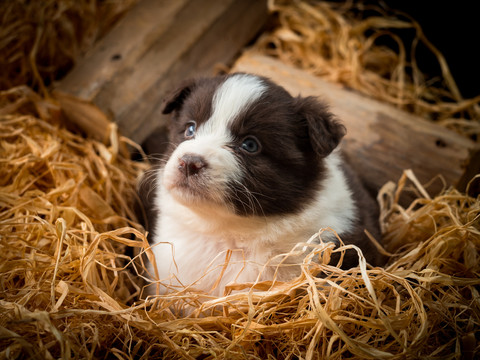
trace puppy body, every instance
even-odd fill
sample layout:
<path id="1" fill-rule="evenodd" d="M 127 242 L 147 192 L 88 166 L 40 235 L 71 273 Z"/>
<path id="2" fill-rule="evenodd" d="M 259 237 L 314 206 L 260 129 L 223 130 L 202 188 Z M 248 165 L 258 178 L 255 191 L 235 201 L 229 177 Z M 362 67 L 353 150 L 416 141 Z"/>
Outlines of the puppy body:
<path id="1" fill-rule="evenodd" d="M 281 258 L 271 261 L 267 268 L 263 269 L 263 265 L 276 255 L 288 253 L 297 243 L 304 242 L 321 228 L 329 226 L 341 234 L 351 231 L 355 218 L 356 207 L 351 197 L 348 187 L 339 167 L 339 154 L 331 154 L 327 160 L 329 176 L 324 182 L 324 187 L 329 191 L 319 191 L 315 200 L 300 213 L 289 215 L 277 215 L 266 218 L 253 216 L 246 217 L 228 213 L 221 207 L 209 206 L 188 207 L 179 202 L 163 187 L 158 198 L 158 205 L 162 212 L 154 240 L 154 251 L 159 272 L 162 279 L 168 278 L 167 284 L 171 281 L 173 276 L 184 285 L 191 285 L 207 272 L 209 273 L 195 286 L 207 291 L 213 288 L 229 255 L 228 266 L 217 288 L 219 293 L 230 282 L 238 282 L 255 281 L 262 271 L 261 280 L 272 279 L 277 270 L 277 280 L 286 280 L 297 274 L 299 269 L 284 266 L 277 269 L 276 264 Z M 301 262 L 301 259 L 290 257 L 289 262 Z M 326 232 L 324 238 L 328 240 Z"/>
<path id="2" fill-rule="evenodd" d="M 380 258 L 363 233 L 365 227 L 377 238 L 379 234 L 374 203 L 344 162 L 337 146 L 345 132 L 344 127 L 315 98 L 292 98 L 285 90 L 264 78 L 247 74 L 235 74 L 227 76 L 193 81 L 184 85 L 165 102 L 164 113 L 173 113 L 170 139 L 173 146 L 167 163 L 156 171 L 155 183 L 145 187 L 155 187 L 152 211 L 159 213 L 151 227 L 154 252 L 161 282 L 173 286 L 189 286 L 219 295 L 227 283 L 263 280 L 287 280 L 299 274 L 299 267 L 287 264 L 301 263 L 301 259 L 290 256 L 282 266 L 276 267 L 283 257 L 277 255 L 288 253 L 297 243 L 305 242 L 321 228 L 329 227 L 335 230 L 345 243 L 353 243 L 362 247 L 369 262 L 376 264 Z M 332 234 L 324 233 L 323 240 L 336 241 Z M 355 265 L 355 253 L 346 265 Z"/>

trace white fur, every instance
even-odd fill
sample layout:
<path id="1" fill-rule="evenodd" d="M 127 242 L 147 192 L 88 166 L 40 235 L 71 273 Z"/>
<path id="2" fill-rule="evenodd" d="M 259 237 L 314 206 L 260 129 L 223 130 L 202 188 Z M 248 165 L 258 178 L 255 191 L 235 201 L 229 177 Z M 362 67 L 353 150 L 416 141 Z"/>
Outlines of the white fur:
<path id="1" fill-rule="evenodd" d="M 256 217 L 242 217 L 226 211 L 221 205 L 207 205 L 194 208 L 186 207 L 176 200 L 166 188 L 162 186 L 156 203 L 162 213 L 153 249 L 158 267 L 161 283 L 174 286 L 190 286 L 221 296 L 225 285 L 232 282 L 252 282 L 256 280 L 264 264 L 275 255 L 289 252 L 295 244 L 308 240 L 310 236 L 323 227 L 331 227 L 340 234 L 347 232 L 351 229 L 355 214 L 355 206 L 340 165 L 340 159 L 337 152 L 333 152 L 325 160 L 326 168 L 322 186 L 322 190 L 318 191 L 312 204 L 299 214 L 288 216 L 280 216 L 268 218 Z M 298 268 L 285 266 L 277 274 L 277 280 L 286 280 L 298 274 Z M 261 280 L 272 279 L 276 271 L 275 262 L 262 272 Z M 231 257 L 220 282 L 214 291 L 213 288 L 220 276 L 229 250 Z M 301 259 L 290 259 L 291 263 Z"/>
<path id="2" fill-rule="evenodd" d="M 230 123 L 243 111 L 248 108 L 249 105 L 262 96 L 267 88 L 258 77 L 247 74 L 238 74 L 228 78 L 217 90 L 213 98 L 213 113 L 210 119 L 199 128 L 197 133 L 197 137 L 211 134 L 229 137 L 227 129 Z"/>

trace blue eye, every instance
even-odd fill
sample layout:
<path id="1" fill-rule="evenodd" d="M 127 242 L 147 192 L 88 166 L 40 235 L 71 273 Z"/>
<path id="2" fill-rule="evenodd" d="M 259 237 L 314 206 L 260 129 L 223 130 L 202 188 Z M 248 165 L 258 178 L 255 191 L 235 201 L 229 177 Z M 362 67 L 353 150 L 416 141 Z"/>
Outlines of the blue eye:
<path id="1" fill-rule="evenodd" d="M 193 138 L 196 132 L 196 123 L 193 121 L 186 123 L 186 128 L 184 134 L 185 138 L 189 139 Z"/>
<path id="2" fill-rule="evenodd" d="M 259 152 L 260 151 L 260 147 L 259 143 L 257 139 L 253 137 L 246 137 L 241 144 L 241 149 L 251 154 L 254 154 Z"/>

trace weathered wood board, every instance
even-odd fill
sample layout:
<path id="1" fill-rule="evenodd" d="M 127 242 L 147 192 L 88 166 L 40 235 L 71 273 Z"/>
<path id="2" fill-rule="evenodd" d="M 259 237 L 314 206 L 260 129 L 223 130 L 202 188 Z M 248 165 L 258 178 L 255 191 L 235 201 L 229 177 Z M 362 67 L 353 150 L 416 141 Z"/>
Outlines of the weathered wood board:
<path id="1" fill-rule="evenodd" d="M 285 88 L 293 95 L 316 96 L 330 104 L 331 111 L 343 121 L 347 128 L 347 134 L 342 145 L 347 156 L 354 167 L 372 191 L 376 191 L 389 180 L 397 181 L 404 169 L 412 169 L 421 182 L 426 183 L 439 174 L 443 176 L 448 185 L 457 185 L 464 188 L 469 176 L 480 172 L 478 157 L 479 150 L 474 142 L 438 125 L 347 89 L 340 85 L 327 82 L 306 72 L 294 68 L 272 58 L 256 54 L 246 53 L 236 63 L 232 71 L 250 72 L 268 77 Z M 436 181 L 428 189 L 431 194 L 438 192 L 443 186 L 440 181 Z"/>
<path id="2" fill-rule="evenodd" d="M 268 16 L 267 0 L 140 0 L 126 15 L 77 65 L 57 86 L 57 93 L 67 93 L 68 97 L 57 96 L 60 102 L 72 96 L 91 102 L 115 121 L 123 134 L 140 143 L 166 120 L 160 111 L 163 96 L 183 79 L 204 74 L 212 75 L 216 64 L 231 64 L 242 48 L 254 38 L 262 28 Z M 99 126 L 99 131 L 104 131 L 105 126 Z"/>

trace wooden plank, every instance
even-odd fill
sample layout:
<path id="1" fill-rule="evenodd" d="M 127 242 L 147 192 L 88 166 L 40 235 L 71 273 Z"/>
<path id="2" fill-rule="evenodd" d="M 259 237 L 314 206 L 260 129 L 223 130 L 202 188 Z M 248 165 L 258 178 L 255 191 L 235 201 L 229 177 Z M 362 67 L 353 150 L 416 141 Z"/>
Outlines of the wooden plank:
<path id="1" fill-rule="evenodd" d="M 166 0 L 142 0 L 135 5 L 105 37 L 101 39 L 60 83 L 57 89 L 91 102 L 115 76 L 118 72 L 131 67 L 147 52 L 157 38 L 167 30 L 175 20 L 175 15 L 185 4 L 187 0 L 170 1 Z"/>
<path id="2" fill-rule="evenodd" d="M 383 103 L 346 89 L 341 85 L 327 82 L 310 74 L 287 65 L 275 59 L 257 54 L 245 53 L 234 65 L 233 71 L 256 73 L 270 78 L 275 82 L 283 86 L 293 95 L 316 96 L 330 104 L 331 111 L 343 121 L 347 128 L 347 134 L 342 145 L 347 156 L 355 169 L 363 178 L 367 185 L 372 191 L 376 191 L 389 180 L 397 181 L 404 169 L 411 169 L 424 184 L 440 173 L 449 185 L 465 186 L 467 177 L 480 172 L 478 159 L 479 149 L 474 142 L 438 125 Z M 444 186 L 440 181 L 436 181 L 428 188 L 432 195 L 436 193 Z"/>
<path id="3" fill-rule="evenodd" d="M 266 0 L 178 0 L 174 1 L 162 0 L 141 0 L 117 25 L 73 70 L 58 86 L 57 90 L 92 102 L 111 117 L 118 125 L 123 134 L 140 143 L 159 126 L 163 125 L 166 119 L 161 113 L 160 109 L 163 96 L 183 79 L 200 75 L 213 75 L 215 65 L 231 63 L 243 47 L 254 38 L 263 26 L 268 16 Z"/>

